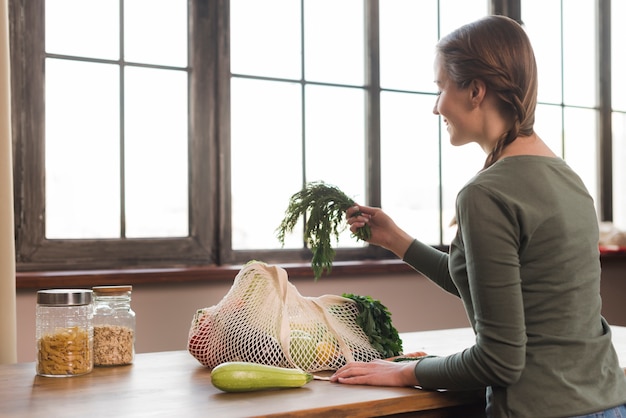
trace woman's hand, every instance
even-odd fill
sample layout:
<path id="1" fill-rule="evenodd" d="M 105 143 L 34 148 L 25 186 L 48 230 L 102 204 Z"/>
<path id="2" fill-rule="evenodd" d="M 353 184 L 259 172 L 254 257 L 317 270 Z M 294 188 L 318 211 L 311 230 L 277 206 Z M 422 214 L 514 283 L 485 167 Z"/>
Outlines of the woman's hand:
<path id="1" fill-rule="evenodd" d="M 331 377 L 331 382 L 346 384 L 372 385 L 379 386 L 415 386 L 419 385 L 414 370 L 415 366 L 415 362 L 393 362 L 385 360 L 375 360 L 370 362 L 350 362 L 335 372 Z"/>
<path id="2" fill-rule="evenodd" d="M 355 233 L 357 229 L 369 224 L 371 231 L 371 236 L 368 243 L 380 246 L 394 252 L 399 258 L 403 257 L 406 251 L 413 240 L 413 238 L 397 226 L 393 220 L 384 212 L 381 209 L 362 205 L 356 205 L 346 210 L 346 217 L 352 233 Z"/>

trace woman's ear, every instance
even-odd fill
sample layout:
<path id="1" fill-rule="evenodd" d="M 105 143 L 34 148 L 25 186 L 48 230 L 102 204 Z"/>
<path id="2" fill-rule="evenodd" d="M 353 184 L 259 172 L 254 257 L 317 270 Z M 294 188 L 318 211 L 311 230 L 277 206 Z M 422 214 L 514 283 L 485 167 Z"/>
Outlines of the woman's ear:
<path id="1" fill-rule="evenodd" d="M 473 107 L 477 106 L 482 102 L 486 95 L 487 90 L 486 85 L 483 80 L 475 79 L 471 81 L 469 86 L 469 90 Z"/>

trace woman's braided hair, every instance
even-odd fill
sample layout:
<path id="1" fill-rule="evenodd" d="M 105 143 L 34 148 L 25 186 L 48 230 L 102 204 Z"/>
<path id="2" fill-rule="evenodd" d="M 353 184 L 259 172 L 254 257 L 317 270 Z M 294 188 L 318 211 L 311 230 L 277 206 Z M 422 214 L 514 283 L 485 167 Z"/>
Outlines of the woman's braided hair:
<path id="1" fill-rule="evenodd" d="M 537 69 L 533 50 L 529 39 L 523 28 L 515 21 L 507 17 L 492 15 L 463 26 L 441 39 L 437 45 L 437 52 L 449 77 L 461 88 L 467 88 L 473 80 L 482 80 L 490 91 L 500 100 L 502 114 L 509 123 L 508 129 L 487 157 L 483 169 L 487 168 L 497 161 L 505 148 L 519 136 L 530 136 L 533 132 L 537 94 Z"/>

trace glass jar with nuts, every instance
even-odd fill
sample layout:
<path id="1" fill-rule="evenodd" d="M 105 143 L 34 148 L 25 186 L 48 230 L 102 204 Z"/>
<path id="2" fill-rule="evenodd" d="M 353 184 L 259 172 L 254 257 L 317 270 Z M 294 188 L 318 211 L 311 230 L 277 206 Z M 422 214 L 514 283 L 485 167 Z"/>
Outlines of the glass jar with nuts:
<path id="1" fill-rule="evenodd" d="M 132 286 L 97 286 L 92 288 L 94 297 L 93 306 L 94 311 L 93 318 L 93 338 L 94 366 L 114 366 L 132 364 L 134 357 L 135 331 L 135 314 L 131 307 L 131 298 Z"/>

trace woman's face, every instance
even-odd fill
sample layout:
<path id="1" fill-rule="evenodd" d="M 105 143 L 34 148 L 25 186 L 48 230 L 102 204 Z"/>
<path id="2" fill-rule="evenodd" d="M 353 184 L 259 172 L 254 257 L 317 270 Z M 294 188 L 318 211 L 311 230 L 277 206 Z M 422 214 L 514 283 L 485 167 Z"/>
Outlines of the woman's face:
<path id="1" fill-rule="evenodd" d="M 457 146 L 463 145 L 476 140 L 477 132 L 476 120 L 472 116 L 472 111 L 471 92 L 467 89 L 460 89 L 455 82 L 449 78 L 443 66 L 439 57 L 437 56 L 434 67 L 435 77 L 435 83 L 437 84 L 438 94 L 433 113 L 441 116 L 450 136 L 450 144 Z"/>

